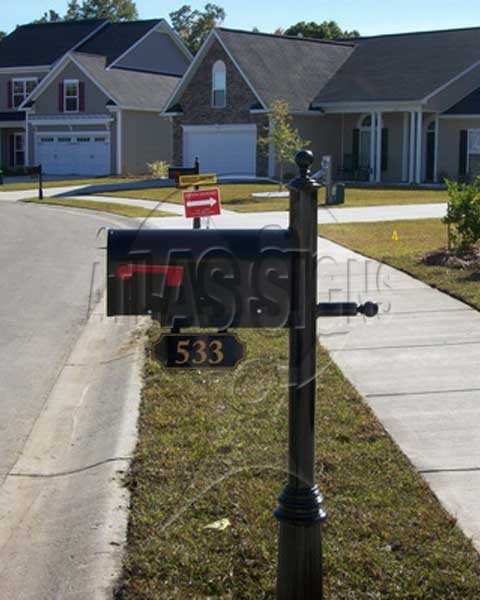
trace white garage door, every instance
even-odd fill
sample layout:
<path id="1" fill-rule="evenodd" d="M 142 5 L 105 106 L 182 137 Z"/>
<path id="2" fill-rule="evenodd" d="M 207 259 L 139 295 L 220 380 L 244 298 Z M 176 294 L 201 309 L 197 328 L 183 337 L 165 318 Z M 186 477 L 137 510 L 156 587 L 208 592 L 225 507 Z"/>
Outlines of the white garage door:
<path id="1" fill-rule="evenodd" d="M 215 173 L 222 176 L 241 177 L 256 177 L 256 155 L 257 129 L 255 125 L 232 125 L 228 126 L 185 126 L 183 135 L 184 167 L 193 165 L 195 158 L 199 158 L 201 173 Z"/>
<path id="2" fill-rule="evenodd" d="M 110 142 L 109 135 L 100 133 L 92 135 L 88 134 L 72 134 L 67 133 L 59 135 L 37 135 L 36 162 L 42 165 L 44 173 L 54 175 L 107 175 L 111 173 Z"/>

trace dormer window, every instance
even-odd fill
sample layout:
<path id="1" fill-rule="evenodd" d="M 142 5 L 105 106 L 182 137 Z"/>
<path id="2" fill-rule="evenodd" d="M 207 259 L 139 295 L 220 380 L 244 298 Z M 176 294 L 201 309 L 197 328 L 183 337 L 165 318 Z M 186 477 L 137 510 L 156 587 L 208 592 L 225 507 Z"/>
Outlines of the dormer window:
<path id="1" fill-rule="evenodd" d="M 64 112 L 74 113 L 79 112 L 80 108 L 80 101 L 79 80 L 64 80 Z"/>
<path id="2" fill-rule="evenodd" d="M 38 80 L 37 78 L 21 78 L 17 79 L 13 79 L 12 84 L 12 99 L 11 104 L 13 108 L 18 108 L 36 87 Z"/>
<path id="3" fill-rule="evenodd" d="M 212 106 L 215 108 L 225 108 L 226 104 L 226 65 L 221 61 L 217 61 L 214 65 L 212 71 Z"/>

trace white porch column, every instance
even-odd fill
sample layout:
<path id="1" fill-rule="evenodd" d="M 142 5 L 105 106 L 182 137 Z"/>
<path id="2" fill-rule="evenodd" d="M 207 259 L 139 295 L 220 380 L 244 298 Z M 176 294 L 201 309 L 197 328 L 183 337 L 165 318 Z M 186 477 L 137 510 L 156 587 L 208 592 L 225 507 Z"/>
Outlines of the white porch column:
<path id="1" fill-rule="evenodd" d="M 25 110 L 25 138 L 24 142 L 25 162 L 25 166 L 28 167 L 30 166 L 29 147 L 30 128 L 29 127 L 29 110 Z"/>
<path id="2" fill-rule="evenodd" d="M 415 135 L 416 129 L 415 125 L 416 113 L 412 111 L 410 114 L 410 141 L 409 164 L 409 173 L 408 182 L 413 184 L 415 177 Z"/>
<path id="3" fill-rule="evenodd" d="M 118 175 L 122 175 L 122 147 L 123 149 L 122 142 L 123 142 L 122 137 L 122 111 L 119 109 L 116 113 L 116 170 Z"/>
<path id="4" fill-rule="evenodd" d="M 371 183 L 375 181 L 375 151 L 376 141 L 375 143 L 376 137 L 376 113 L 372 112 L 370 116 L 371 116 L 371 140 L 370 149 L 370 175 L 369 179 Z"/>
<path id="5" fill-rule="evenodd" d="M 439 163 L 439 129 L 440 121 L 438 113 L 435 119 L 435 143 L 434 166 L 434 174 L 433 178 L 435 183 L 438 183 Z"/>
<path id="6" fill-rule="evenodd" d="M 382 112 L 377 112 L 377 124 L 376 131 L 377 129 L 376 146 L 376 182 L 381 184 L 382 174 L 381 176 L 382 158 L 382 138 L 383 120 L 383 116 Z"/>
<path id="7" fill-rule="evenodd" d="M 417 128 L 416 151 L 416 167 L 415 180 L 417 184 L 420 184 L 422 179 L 423 148 L 423 115 L 422 110 L 419 110 L 417 114 Z"/>
<path id="8" fill-rule="evenodd" d="M 402 148 L 402 182 L 408 182 L 408 147 L 409 139 L 408 141 L 409 127 L 409 115 L 407 111 L 403 115 L 403 125 Z"/>

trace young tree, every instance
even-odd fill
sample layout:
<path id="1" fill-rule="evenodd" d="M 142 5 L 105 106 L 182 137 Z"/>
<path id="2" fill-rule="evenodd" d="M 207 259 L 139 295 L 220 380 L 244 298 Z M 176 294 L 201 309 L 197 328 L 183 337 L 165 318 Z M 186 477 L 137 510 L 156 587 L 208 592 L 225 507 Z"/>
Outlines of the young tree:
<path id="1" fill-rule="evenodd" d="M 311 22 L 299 22 L 285 30 L 283 34 L 290 36 L 298 36 L 321 39 L 348 39 L 355 38 L 360 36 L 359 32 L 355 30 L 351 31 L 343 31 L 335 21 L 325 21 L 321 23 Z"/>
<path id="2" fill-rule="evenodd" d="M 194 10 L 188 5 L 184 5 L 176 11 L 170 13 L 170 19 L 173 27 L 180 36 L 192 53 L 196 53 L 207 36 L 212 29 L 220 25 L 225 20 L 226 14 L 223 8 L 215 4 L 207 3 L 202 11 Z"/>
<path id="3" fill-rule="evenodd" d="M 266 136 L 259 138 L 259 145 L 266 154 L 271 147 L 275 154 L 275 158 L 279 165 L 280 173 L 280 189 L 283 189 L 285 165 L 293 164 L 296 153 L 301 149 L 310 145 L 310 142 L 302 139 L 299 134 L 298 130 L 293 127 L 288 103 L 282 100 L 278 100 L 271 104 L 271 126 L 266 131 Z"/>

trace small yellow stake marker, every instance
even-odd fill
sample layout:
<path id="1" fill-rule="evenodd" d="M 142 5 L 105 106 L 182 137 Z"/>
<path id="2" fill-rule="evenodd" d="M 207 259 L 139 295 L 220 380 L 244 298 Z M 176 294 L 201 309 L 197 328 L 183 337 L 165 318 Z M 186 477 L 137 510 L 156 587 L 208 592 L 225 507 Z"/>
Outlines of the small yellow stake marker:
<path id="1" fill-rule="evenodd" d="M 398 231 L 394 230 L 392 236 L 392 240 L 395 241 L 399 241 L 399 237 L 397 232 Z"/>

